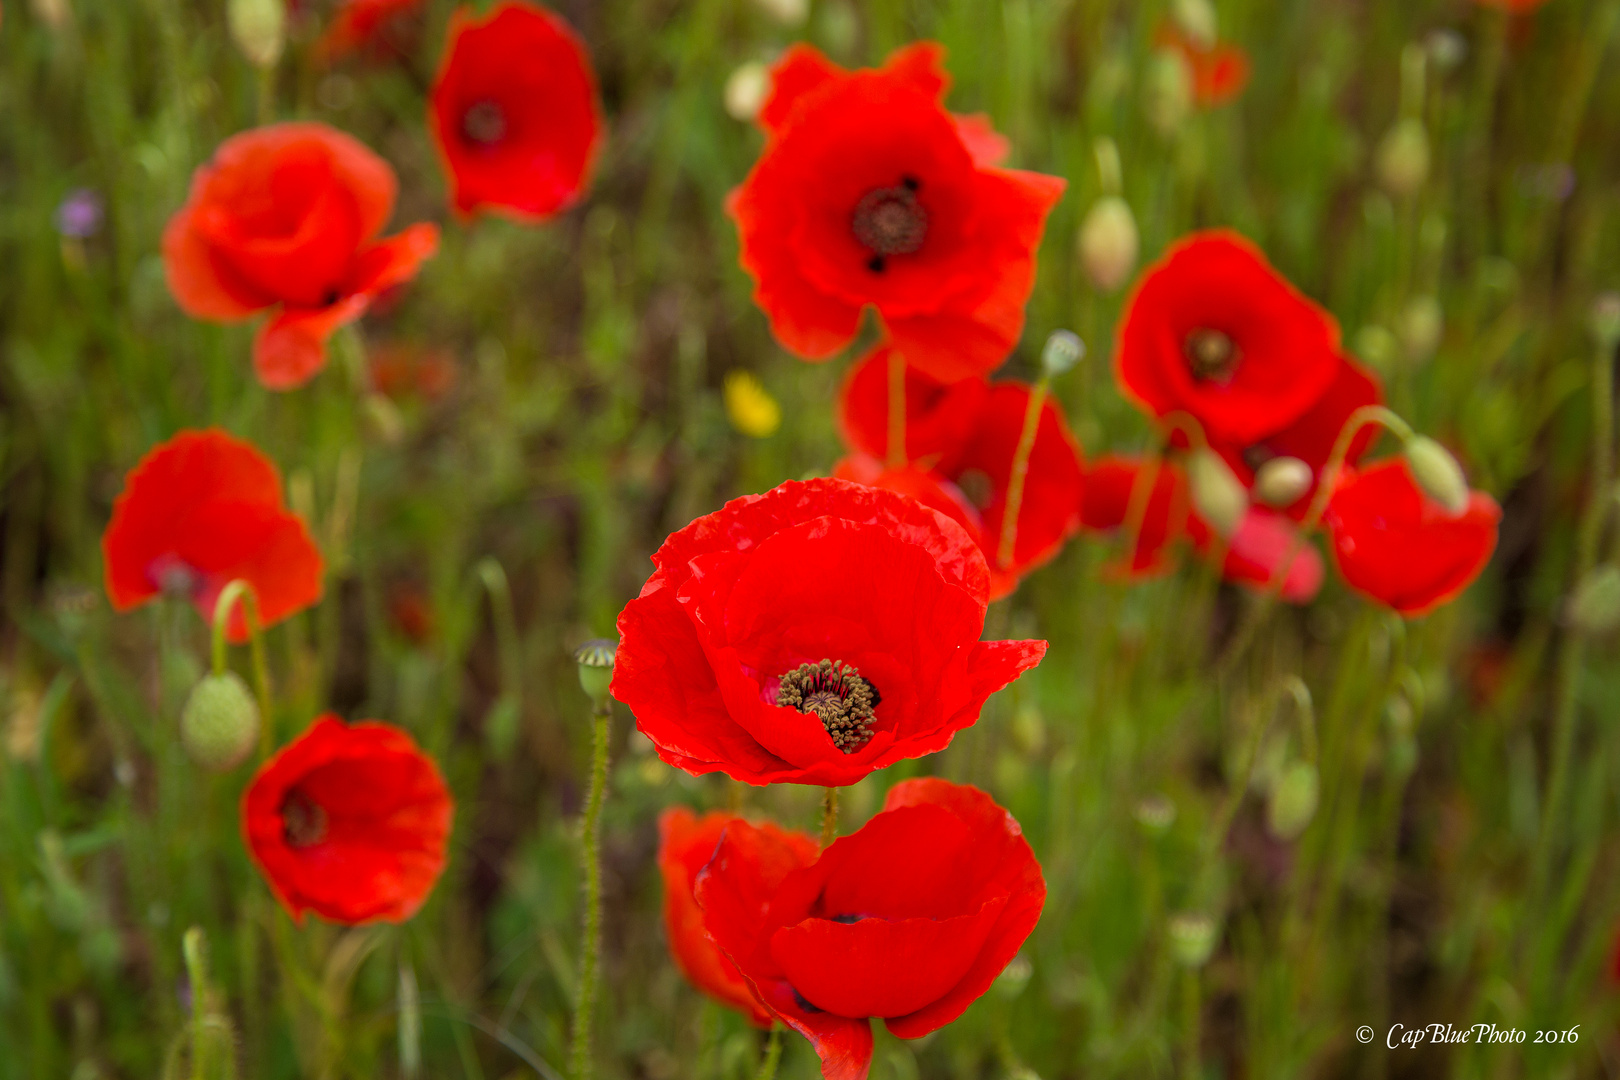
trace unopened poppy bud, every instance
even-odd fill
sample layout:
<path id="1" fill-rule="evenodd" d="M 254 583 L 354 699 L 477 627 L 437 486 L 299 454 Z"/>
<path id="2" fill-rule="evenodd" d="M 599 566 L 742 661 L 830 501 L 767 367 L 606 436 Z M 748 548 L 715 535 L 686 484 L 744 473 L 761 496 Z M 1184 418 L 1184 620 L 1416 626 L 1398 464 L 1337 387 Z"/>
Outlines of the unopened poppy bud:
<path id="1" fill-rule="evenodd" d="M 758 7 L 778 22 L 786 26 L 799 26 L 806 20 L 809 10 L 809 0 L 755 0 Z"/>
<path id="2" fill-rule="evenodd" d="M 212 771 L 227 771 L 241 763 L 251 751 L 258 737 L 260 721 L 259 710 L 246 684 L 235 673 L 227 671 L 222 674 L 205 676 L 195 686 L 183 707 L 180 724 L 181 742 L 188 755 L 197 765 Z"/>
<path id="3" fill-rule="evenodd" d="M 580 685 L 599 714 L 606 713 L 612 705 L 609 692 L 618 644 L 613 639 L 593 639 L 580 646 L 573 655 L 578 665 Z"/>
<path id="4" fill-rule="evenodd" d="M 1049 335 L 1042 352 L 1042 368 L 1046 376 L 1054 378 L 1063 374 L 1072 369 L 1087 354 L 1083 340 L 1071 331 L 1065 330 L 1058 330 Z"/>
<path id="5" fill-rule="evenodd" d="M 1273 836 L 1282 840 L 1293 840 L 1305 829 L 1313 818 L 1318 805 L 1319 791 L 1319 779 L 1316 767 L 1308 762 L 1298 761 L 1288 766 L 1281 772 L 1271 790 L 1267 806 L 1267 827 Z"/>
<path id="6" fill-rule="evenodd" d="M 1569 615 L 1571 622 L 1582 631 L 1594 634 L 1606 633 L 1620 626 L 1620 568 L 1609 563 L 1593 570 L 1578 584 L 1570 602 Z"/>
<path id="7" fill-rule="evenodd" d="M 1143 89 L 1143 105 L 1150 122 L 1159 133 L 1167 137 L 1174 134 L 1189 113 L 1193 102 L 1193 80 L 1189 64 L 1179 51 L 1161 47 L 1152 53 L 1148 62 Z"/>
<path id="8" fill-rule="evenodd" d="M 758 113 L 770 91 L 771 81 L 769 70 L 761 61 L 747 61 L 736 68 L 728 78 L 723 93 L 724 105 L 728 114 L 738 121 L 751 121 Z"/>
<path id="9" fill-rule="evenodd" d="M 1414 478 L 1422 489 L 1455 516 L 1467 510 L 1469 499 L 1469 489 L 1461 468 L 1451 453 L 1435 440 L 1426 436 L 1416 435 L 1406 442 L 1405 453 Z"/>
<path id="10" fill-rule="evenodd" d="M 1187 474 L 1193 504 L 1200 517 L 1221 536 L 1229 537 L 1235 534 L 1249 507 L 1248 492 L 1224 460 L 1213 450 L 1203 448 L 1192 451 L 1187 464 Z"/>
<path id="11" fill-rule="evenodd" d="M 1098 199 L 1089 210 L 1078 233 L 1078 249 L 1084 271 L 1094 286 L 1102 292 L 1111 292 L 1123 284 L 1135 268 L 1139 253 L 1139 234 L 1132 210 L 1122 197 L 1111 195 Z"/>
<path id="12" fill-rule="evenodd" d="M 1202 967 L 1213 953 L 1217 939 L 1218 927 L 1213 917 L 1203 913 L 1181 913 L 1171 917 L 1168 924 L 1168 930 L 1172 954 L 1179 963 L 1191 968 Z"/>
<path id="13" fill-rule="evenodd" d="M 1443 330 L 1444 321 L 1442 308 L 1435 296 L 1425 295 L 1413 299 L 1402 313 L 1400 324 L 1400 336 L 1407 356 L 1414 361 L 1424 360 L 1432 356 L 1439 344 Z"/>
<path id="14" fill-rule="evenodd" d="M 273 67 L 280 58 L 285 41 L 286 10 L 284 0 L 229 0 L 227 8 L 227 21 L 232 38 L 247 60 L 257 68 L 266 69 Z"/>
<path id="15" fill-rule="evenodd" d="M 1398 121 L 1385 136 L 1378 149 L 1376 162 L 1379 179 L 1385 188 L 1393 194 L 1402 197 L 1412 196 L 1423 186 L 1429 174 L 1430 160 L 1429 138 L 1422 121 L 1414 117 L 1407 117 Z"/>
<path id="16" fill-rule="evenodd" d="M 1217 15 L 1210 0 L 1173 0 L 1171 14 L 1177 28 L 1187 39 L 1206 49 L 1215 45 L 1218 38 Z"/>
<path id="17" fill-rule="evenodd" d="M 1447 72 L 1457 67 L 1467 55 L 1467 41 L 1456 31 L 1444 27 L 1430 32 L 1425 41 L 1429 59 L 1435 68 L 1442 72 Z"/>
<path id="18" fill-rule="evenodd" d="M 1620 293 L 1606 292 L 1597 297 L 1592 306 L 1589 321 L 1590 329 L 1601 348 L 1611 351 L 1620 345 Z"/>
<path id="19" fill-rule="evenodd" d="M 1274 508 L 1284 508 L 1292 505 L 1310 489 L 1314 476 L 1311 466 L 1299 458 L 1279 456 L 1267 460 L 1255 473 L 1254 495 L 1261 503 Z"/>
<path id="20" fill-rule="evenodd" d="M 1173 824 L 1176 816 L 1176 805 L 1170 798 L 1162 794 L 1153 794 L 1142 798 L 1136 803 L 1133 813 L 1136 820 L 1143 829 L 1153 834 L 1162 834 Z"/>

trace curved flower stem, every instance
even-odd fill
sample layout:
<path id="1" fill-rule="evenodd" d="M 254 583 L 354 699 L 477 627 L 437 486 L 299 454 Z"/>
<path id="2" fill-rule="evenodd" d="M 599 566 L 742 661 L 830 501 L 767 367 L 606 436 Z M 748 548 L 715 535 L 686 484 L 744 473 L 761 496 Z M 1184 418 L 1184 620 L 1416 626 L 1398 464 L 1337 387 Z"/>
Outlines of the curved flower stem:
<path id="1" fill-rule="evenodd" d="M 829 846 L 837 836 L 837 828 L 839 789 L 833 786 L 829 786 L 824 789 L 822 804 L 822 818 L 820 844 L 823 849 Z"/>
<path id="2" fill-rule="evenodd" d="M 275 745 L 270 681 L 256 594 L 251 584 L 243 579 L 233 579 L 223 588 L 216 601 L 212 629 L 212 673 L 216 676 L 224 674 L 227 660 L 227 638 L 230 616 L 239 600 L 242 604 L 245 622 L 248 628 L 254 687 L 260 714 L 260 757 L 268 757 Z"/>
<path id="3" fill-rule="evenodd" d="M 1013 565 L 1018 524 L 1031 455 L 1049 388 L 1050 378 L 1044 375 L 1033 388 L 1009 475 L 1007 492 L 1003 506 L 1000 535 L 996 559 L 998 567 L 1005 571 Z"/>
<path id="4" fill-rule="evenodd" d="M 906 397 L 905 384 L 906 360 L 899 350 L 891 348 L 888 360 L 888 405 L 886 451 L 886 464 L 890 469 L 904 466 L 908 459 L 906 440 Z"/>
<path id="5" fill-rule="evenodd" d="M 1544 895 L 1569 780 L 1578 708 L 1578 691 L 1585 653 L 1585 635 L 1578 625 L 1566 626 L 1556 660 L 1556 691 L 1547 792 L 1532 860 L 1531 893 L 1532 903 Z M 1577 589 L 1595 567 L 1601 535 L 1612 503 L 1611 481 L 1613 469 L 1614 407 L 1613 355 L 1609 347 L 1597 348 L 1592 369 L 1593 432 L 1591 492 L 1578 527 L 1572 582 Z"/>
<path id="6" fill-rule="evenodd" d="M 782 1050 L 781 1026 L 773 1024 L 767 1043 L 755 1080 L 774 1080 Z"/>
<path id="7" fill-rule="evenodd" d="M 586 905 L 580 969 L 573 1029 L 571 1076 L 576 1080 L 587 1080 L 592 1075 L 591 1026 L 597 987 L 600 944 L 601 902 L 600 816 L 605 794 L 608 766 L 608 742 L 611 708 L 596 708 L 593 714 L 593 757 L 591 779 L 583 820 L 583 835 Z"/>

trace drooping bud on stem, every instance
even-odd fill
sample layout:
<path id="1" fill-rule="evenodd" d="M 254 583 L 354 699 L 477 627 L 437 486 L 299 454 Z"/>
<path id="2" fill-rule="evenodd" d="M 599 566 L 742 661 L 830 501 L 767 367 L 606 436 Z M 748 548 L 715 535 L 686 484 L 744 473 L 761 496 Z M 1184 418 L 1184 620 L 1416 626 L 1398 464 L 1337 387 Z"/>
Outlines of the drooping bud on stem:
<path id="1" fill-rule="evenodd" d="M 610 686 L 617 648 L 617 642 L 611 639 L 600 638 L 588 641 L 575 650 L 574 657 L 578 665 L 579 684 L 592 702 L 596 715 L 606 715 L 611 708 Z"/>
<path id="2" fill-rule="evenodd" d="M 1469 489 L 1461 467 L 1453 456 L 1440 443 L 1426 436 L 1414 435 L 1406 440 L 1405 453 L 1415 479 L 1424 492 L 1441 504 L 1453 515 L 1459 515 L 1467 509 L 1469 498 Z"/>
<path id="3" fill-rule="evenodd" d="M 222 772 L 236 767 L 250 754 L 259 735 L 260 719 L 259 710 L 246 683 L 232 671 L 221 674 L 210 674 L 203 677 L 192 690 L 183 708 L 180 723 L 181 742 L 189 757 L 202 768 Z"/>
<path id="4" fill-rule="evenodd" d="M 1275 782 L 1270 792 L 1267 805 L 1267 827 L 1273 836 L 1283 840 L 1294 840 L 1309 824 L 1317 810 L 1319 795 L 1319 780 L 1317 768 L 1308 761 L 1296 761 L 1285 768 Z"/>
<path id="5" fill-rule="evenodd" d="M 1193 504 L 1200 517 L 1221 536 L 1229 538 L 1235 534 L 1249 506 L 1248 491 L 1220 455 L 1206 446 L 1192 450 L 1187 462 L 1187 475 Z"/>

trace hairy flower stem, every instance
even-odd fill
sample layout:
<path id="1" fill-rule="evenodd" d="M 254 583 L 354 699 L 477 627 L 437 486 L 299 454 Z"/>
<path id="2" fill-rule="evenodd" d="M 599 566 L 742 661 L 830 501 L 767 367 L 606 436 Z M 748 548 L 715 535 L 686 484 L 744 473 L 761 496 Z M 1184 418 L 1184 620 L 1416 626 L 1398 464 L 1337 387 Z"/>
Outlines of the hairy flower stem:
<path id="1" fill-rule="evenodd" d="M 231 613 L 239 600 L 241 604 L 249 634 L 251 660 L 255 692 L 260 715 L 260 757 L 267 758 L 273 750 L 275 745 L 271 690 L 258 603 L 253 586 L 244 579 L 235 579 L 228 583 L 219 595 L 215 606 L 212 629 L 212 673 L 217 676 L 225 673 L 227 660 L 227 634 Z"/>
<path id="2" fill-rule="evenodd" d="M 1538 910 L 1546 889 L 1561 826 L 1575 738 L 1580 677 L 1585 655 L 1585 634 L 1578 625 L 1566 626 L 1557 654 L 1555 702 L 1548 780 L 1536 846 L 1533 853 L 1530 896 L 1533 910 Z M 1610 490 L 1613 467 L 1614 413 L 1613 355 L 1609 346 L 1599 346 L 1592 367 L 1593 434 L 1591 487 L 1578 530 L 1571 588 L 1578 588 L 1594 567 L 1612 496 Z"/>
<path id="3" fill-rule="evenodd" d="M 890 468 L 898 468 L 907 464 L 908 456 L 906 441 L 906 401 L 905 380 L 906 362 L 904 356 L 896 349 L 891 349 L 888 360 L 888 408 L 886 450 L 886 465 Z"/>
<path id="4" fill-rule="evenodd" d="M 572 1074 L 573 1080 L 589 1080 L 592 1074 L 591 1021 L 595 1004 L 599 964 L 601 917 L 600 815 L 605 794 L 608 766 L 608 742 L 611 705 L 594 710 L 593 757 L 591 780 L 583 819 L 583 836 L 586 906 L 579 978 L 572 1038 Z"/>
<path id="5" fill-rule="evenodd" d="M 1050 377 L 1044 375 L 1033 388 L 1009 475 L 1008 487 L 1003 509 L 996 564 L 1005 571 L 1013 565 L 1019 520 L 1030 460 L 1050 382 Z"/>
<path id="6" fill-rule="evenodd" d="M 773 1024 L 755 1080 L 774 1080 L 782 1050 L 781 1027 Z"/>
<path id="7" fill-rule="evenodd" d="M 829 786 L 824 789 L 822 804 L 822 818 L 820 840 L 820 846 L 824 849 L 828 847 L 837 836 L 837 828 L 839 789 L 833 786 Z"/>

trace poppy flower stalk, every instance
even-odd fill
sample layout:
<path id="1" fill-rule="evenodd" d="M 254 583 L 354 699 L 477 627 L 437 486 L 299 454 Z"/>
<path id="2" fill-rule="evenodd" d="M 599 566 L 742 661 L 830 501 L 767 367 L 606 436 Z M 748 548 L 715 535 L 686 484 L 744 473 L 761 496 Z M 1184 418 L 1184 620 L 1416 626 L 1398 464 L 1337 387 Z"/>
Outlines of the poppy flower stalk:
<path id="1" fill-rule="evenodd" d="M 1071 332 L 1059 330 L 1050 334 L 1042 354 L 1042 374 L 1031 392 L 1010 472 L 1003 519 L 1004 524 L 997 551 L 997 564 L 1004 569 L 1013 566 L 1020 512 L 1029 471 L 1030 460 L 1052 378 L 1070 369 L 1085 356 L 1084 342 Z M 891 382 L 891 416 L 894 409 L 892 402 L 896 399 Z M 902 402 L 900 412 L 903 424 L 904 407 Z"/>
<path id="2" fill-rule="evenodd" d="M 583 947 L 572 1037 L 572 1078 L 586 1080 L 592 1075 L 591 1028 L 599 966 L 601 909 L 600 816 L 605 793 L 608 765 L 608 739 L 612 710 L 607 688 L 616 657 L 617 642 L 607 639 L 593 639 L 575 651 L 581 686 L 593 704 L 593 747 L 592 770 L 583 823 L 583 836 L 586 904 Z"/>

